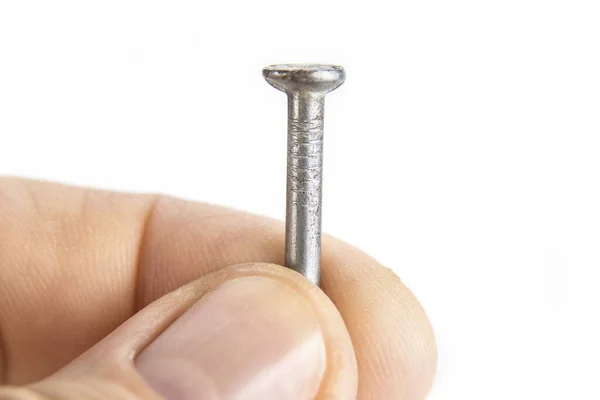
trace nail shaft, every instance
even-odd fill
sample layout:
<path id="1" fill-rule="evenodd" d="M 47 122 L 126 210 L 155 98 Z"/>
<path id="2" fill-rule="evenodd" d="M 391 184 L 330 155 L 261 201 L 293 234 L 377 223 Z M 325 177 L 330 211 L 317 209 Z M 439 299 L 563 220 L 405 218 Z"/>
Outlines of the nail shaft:
<path id="1" fill-rule="evenodd" d="M 309 94 L 292 94 L 288 96 L 287 198 L 286 209 L 286 266 L 295 270 L 303 275 L 318 285 L 320 278 L 321 232 L 322 176 L 323 154 L 323 126 L 324 94 Z"/>

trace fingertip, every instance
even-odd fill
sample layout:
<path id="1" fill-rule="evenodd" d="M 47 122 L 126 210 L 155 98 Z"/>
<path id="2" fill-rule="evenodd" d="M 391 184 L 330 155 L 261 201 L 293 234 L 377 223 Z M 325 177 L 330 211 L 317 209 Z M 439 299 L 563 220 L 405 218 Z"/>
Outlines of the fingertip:
<path id="1" fill-rule="evenodd" d="M 244 397 L 249 398 L 284 398 L 347 399 L 356 397 L 357 383 L 357 365 L 351 340 L 341 316 L 329 298 L 317 287 L 295 272 L 274 264 L 252 263 L 228 267 L 203 277 L 168 294 L 143 309 L 70 367 L 71 371 L 88 369 L 93 365 L 91 373 L 112 379 L 122 379 L 124 369 L 137 373 L 157 392 L 167 398 L 186 398 L 181 390 L 199 390 L 193 387 L 191 374 L 205 376 L 203 387 L 215 393 L 232 393 L 259 394 L 264 397 Z M 171 365 L 166 371 L 163 365 Z M 288 397 L 287 393 L 300 397 Z M 180 371 L 172 374 L 168 371 Z"/>
<path id="2" fill-rule="evenodd" d="M 353 342 L 358 364 L 360 380 L 358 391 L 358 399 L 393 399 L 412 400 L 423 399 L 431 389 L 436 370 L 437 356 L 434 334 L 427 315 L 414 295 L 391 269 L 382 266 L 370 256 L 334 238 L 327 237 L 323 255 L 323 288 L 338 308 L 345 321 Z"/>

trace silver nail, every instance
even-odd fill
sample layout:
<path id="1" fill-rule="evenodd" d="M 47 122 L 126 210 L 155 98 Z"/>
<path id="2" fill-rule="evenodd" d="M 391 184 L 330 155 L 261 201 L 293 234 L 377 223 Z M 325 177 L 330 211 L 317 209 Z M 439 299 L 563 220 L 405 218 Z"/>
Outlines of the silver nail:
<path id="1" fill-rule="evenodd" d="M 286 245 L 285 250 L 286 266 L 302 274 L 312 282 L 319 285 L 320 279 L 321 237 L 322 170 L 323 160 L 323 123 L 325 95 L 340 86 L 345 81 L 345 73 L 342 67 L 333 65 L 274 65 L 263 68 L 263 75 L 267 82 L 277 89 L 286 93 L 288 97 L 287 187 L 286 206 Z"/>

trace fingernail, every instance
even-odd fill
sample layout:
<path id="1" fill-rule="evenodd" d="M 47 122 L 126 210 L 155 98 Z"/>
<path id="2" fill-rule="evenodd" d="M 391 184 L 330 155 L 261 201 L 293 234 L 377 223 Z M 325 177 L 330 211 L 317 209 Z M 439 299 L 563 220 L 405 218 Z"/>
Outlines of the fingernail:
<path id="1" fill-rule="evenodd" d="M 262 277 L 243 277 L 226 282 L 204 296 L 151 343 L 135 360 L 136 368 L 152 388 L 167 400 L 215 399 L 269 399 L 303 400 L 315 398 L 326 367 L 325 346 L 318 319 L 309 303 L 291 288 L 273 279 Z"/>

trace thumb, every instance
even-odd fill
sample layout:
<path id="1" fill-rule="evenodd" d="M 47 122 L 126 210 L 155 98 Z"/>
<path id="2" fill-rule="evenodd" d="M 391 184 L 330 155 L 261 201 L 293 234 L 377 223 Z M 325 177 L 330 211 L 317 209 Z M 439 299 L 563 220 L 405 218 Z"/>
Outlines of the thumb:
<path id="1" fill-rule="evenodd" d="M 356 398 L 357 369 L 350 338 L 339 313 L 321 290 L 293 271 L 269 264 L 247 264 L 227 268 L 199 279 L 167 295 L 140 311 L 112 333 L 69 365 L 47 379 L 25 387 L 5 387 L 0 389 L 0 400 L 65 400 L 112 399 L 116 400 L 261 399 L 301 400 L 318 399 L 342 400 Z"/>

